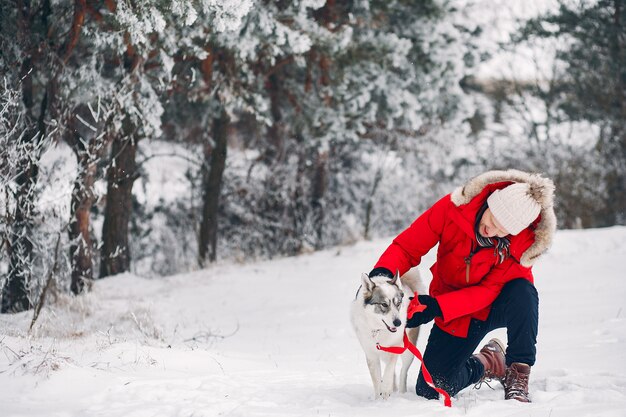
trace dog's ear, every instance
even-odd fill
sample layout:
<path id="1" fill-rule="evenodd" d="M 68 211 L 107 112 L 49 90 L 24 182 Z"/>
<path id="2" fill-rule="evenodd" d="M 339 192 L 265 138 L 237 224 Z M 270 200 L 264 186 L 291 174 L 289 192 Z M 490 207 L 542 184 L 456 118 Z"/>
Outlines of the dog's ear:
<path id="1" fill-rule="evenodd" d="M 400 287 L 400 271 L 396 269 L 396 274 L 391 281 L 389 281 L 390 284 L 395 286 Z"/>
<path id="2" fill-rule="evenodd" d="M 363 273 L 361 277 L 362 279 L 362 283 L 366 291 L 371 292 L 374 288 L 376 286 L 374 282 L 372 281 L 367 273 Z"/>
<path id="3" fill-rule="evenodd" d="M 400 277 L 399 270 L 396 270 L 396 275 L 394 277 L 390 282 L 390 284 L 399 286 L 399 284 L 398 282 Z"/>

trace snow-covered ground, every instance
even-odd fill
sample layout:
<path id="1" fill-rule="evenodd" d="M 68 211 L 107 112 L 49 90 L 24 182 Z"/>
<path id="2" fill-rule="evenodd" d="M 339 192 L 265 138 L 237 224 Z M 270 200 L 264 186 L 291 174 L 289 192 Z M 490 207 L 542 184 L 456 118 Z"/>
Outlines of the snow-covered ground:
<path id="1" fill-rule="evenodd" d="M 626 278 L 626 226 L 584 231 L 558 231 L 552 251 L 534 268 L 540 296 L 540 330 L 537 363 L 531 374 L 532 405 L 503 400 L 502 387 L 463 390 L 454 400 L 452 409 L 445 409 L 440 401 L 426 401 L 411 392 L 393 395 L 388 401 L 374 401 L 364 356 L 349 325 L 348 311 L 363 272 L 368 271 L 388 243 L 387 239 L 296 257 L 245 265 L 219 265 L 200 272 L 150 280 L 126 274 L 98 281 L 90 294 L 72 299 L 58 297 L 52 308 L 45 308 L 30 336 L 27 332 L 33 312 L 0 317 L 0 416 L 120 416 L 131 417 L 156 416 L 408 416 L 547 416 L 626 416 Z M 408 378 L 413 386 L 418 369 L 416 360 Z M 431 252 L 420 269 L 425 272 L 434 259 Z M 423 349 L 428 331 L 424 331 L 417 346 Z"/>

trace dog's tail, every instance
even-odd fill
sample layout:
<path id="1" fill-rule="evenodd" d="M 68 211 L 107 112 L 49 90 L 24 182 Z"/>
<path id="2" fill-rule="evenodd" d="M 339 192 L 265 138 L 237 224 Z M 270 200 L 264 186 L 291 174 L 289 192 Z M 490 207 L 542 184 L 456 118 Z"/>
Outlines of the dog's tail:
<path id="1" fill-rule="evenodd" d="M 407 272 L 401 277 L 401 281 L 404 285 L 410 289 L 412 293 L 417 292 L 420 294 L 426 294 L 425 290 L 418 268 L 413 268 Z"/>

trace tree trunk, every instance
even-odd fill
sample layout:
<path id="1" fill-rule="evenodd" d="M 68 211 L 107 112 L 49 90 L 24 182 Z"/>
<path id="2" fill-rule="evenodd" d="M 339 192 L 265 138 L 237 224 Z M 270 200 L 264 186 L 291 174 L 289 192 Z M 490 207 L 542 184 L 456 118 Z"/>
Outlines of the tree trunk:
<path id="1" fill-rule="evenodd" d="M 377 192 L 380 183 L 383 177 L 383 171 L 382 167 L 378 167 L 375 174 L 370 195 L 367 200 L 365 211 L 364 230 L 364 239 L 369 239 L 369 234 L 371 226 L 371 214 L 372 216 L 374 198 Z"/>
<path id="2" fill-rule="evenodd" d="M 16 4 L 17 8 L 16 43 L 25 54 L 20 69 L 20 82 L 27 123 L 31 125 L 20 140 L 22 153 L 17 164 L 15 202 L 15 210 L 10 239 L 9 258 L 9 271 L 2 293 L 0 312 L 16 312 L 25 310 L 31 307 L 28 292 L 32 271 L 34 243 L 32 233 L 35 202 L 42 142 L 47 139 L 47 117 L 58 120 L 59 116 L 56 94 L 59 76 L 64 69 L 57 56 L 52 57 L 41 51 L 47 51 L 49 46 L 54 51 L 56 45 L 50 31 L 50 18 L 52 14 L 52 3 L 48 0 L 34 4 L 30 1 L 18 0 Z M 77 0 L 74 5 L 75 11 L 70 40 L 66 41 L 62 50 L 63 62 L 67 62 L 79 38 L 83 24 L 86 5 L 86 0 Z M 43 93 L 38 115 L 35 115 L 35 103 L 39 98 L 38 89 Z M 56 49 L 57 55 L 62 49 Z"/>
<path id="3" fill-rule="evenodd" d="M 324 247 L 323 240 L 323 236 L 325 219 L 324 200 L 328 185 L 327 170 L 328 154 L 324 152 L 317 155 L 313 176 L 312 183 L 311 205 L 316 236 L 316 240 L 315 247 L 317 251 Z"/>
<path id="4" fill-rule="evenodd" d="M 22 63 L 20 71 L 22 90 L 22 99 L 26 112 L 26 118 L 32 123 L 32 127 L 27 130 L 20 140 L 22 151 L 17 167 L 15 180 L 16 190 L 14 195 L 15 209 L 11 231 L 9 253 L 9 265 L 7 277 L 2 292 L 0 306 L 0 313 L 14 313 L 30 309 L 32 305 L 29 299 L 29 292 L 28 287 L 31 279 L 33 258 L 33 246 L 32 237 L 34 204 L 39 169 L 40 151 L 41 143 L 46 135 L 46 126 L 44 122 L 48 108 L 48 91 L 52 91 L 53 86 L 50 82 L 43 95 L 38 117 L 34 116 L 35 110 L 34 62 L 31 54 L 27 54 Z M 30 4 L 19 3 L 17 40 L 29 51 L 34 49 L 31 37 Z"/>
<path id="5" fill-rule="evenodd" d="M 129 224 L 132 211 L 132 189 L 134 182 L 138 176 L 136 169 L 136 156 L 137 144 L 135 139 L 128 135 L 129 128 L 125 128 L 123 135 L 115 138 L 112 145 L 112 160 L 107 177 L 107 190 L 105 216 L 102 233 L 102 245 L 101 254 L 100 277 L 104 277 L 129 271 L 131 257 L 129 249 Z"/>
<path id="6" fill-rule="evenodd" d="M 612 35 L 610 41 L 610 51 L 615 80 L 614 96 L 611 101 L 611 111 L 615 113 L 611 125 L 610 138 L 605 139 L 606 143 L 602 143 L 601 152 L 607 157 L 605 165 L 608 169 L 606 175 L 606 208 L 601 210 L 600 217 L 605 220 L 599 224 L 604 227 L 616 224 L 622 224 L 626 219 L 626 214 L 624 210 L 626 206 L 626 194 L 624 190 L 626 186 L 626 127 L 624 121 L 626 117 L 626 54 L 623 43 L 624 31 L 622 19 L 624 0 L 614 0 L 613 26 Z"/>
<path id="7" fill-rule="evenodd" d="M 220 196 L 227 153 L 228 128 L 230 121 L 229 117 L 225 110 L 222 110 L 220 117 L 213 120 L 213 127 L 212 131 L 214 143 L 213 149 L 206 148 L 205 153 L 205 162 L 203 165 L 203 206 L 199 237 L 199 265 L 202 267 L 206 266 L 207 262 L 214 262 L 216 258 L 218 223 L 218 215 Z"/>
<path id="8" fill-rule="evenodd" d="M 282 81 L 277 73 L 272 73 L 268 78 L 266 86 L 270 100 L 270 110 L 272 118 L 272 125 L 268 127 L 267 133 L 268 143 L 265 153 L 265 162 L 269 165 L 279 162 L 284 158 L 285 149 L 284 138 L 284 129 L 282 121 L 282 113 L 280 107 L 280 102 Z"/>
<path id="9" fill-rule="evenodd" d="M 5 284 L 2 290 L 2 299 L 0 313 L 16 313 L 30 309 L 32 305 L 29 298 L 28 286 L 30 282 L 32 273 L 33 251 L 32 234 L 33 222 L 32 217 L 34 210 L 34 197 L 38 171 L 38 159 L 31 159 L 26 155 L 23 159 L 16 179 L 15 210 L 11 232 L 9 252 L 9 268 Z M 28 146 L 29 152 L 35 152 L 32 147 Z"/>
<path id="10" fill-rule="evenodd" d="M 15 204 L 15 212 L 11 229 L 9 267 L 7 278 L 2 292 L 1 313 L 18 312 L 30 309 L 31 305 L 28 288 L 31 279 L 33 259 L 33 244 L 32 240 L 33 218 L 35 207 L 36 187 L 38 179 L 41 144 L 46 134 L 46 130 L 44 122 L 46 111 L 48 107 L 47 93 L 45 93 L 41 104 L 40 114 L 36 128 L 31 129 L 23 135 L 21 160 L 18 164 L 16 179 L 16 191 L 14 196 Z"/>
<path id="11" fill-rule="evenodd" d="M 75 144 L 81 144 L 74 148 L 78 162 L 78 172 L 71 198 L 71 219 L 69 230 L 71 268 L 71 291 L 75 294 L 81 294 L 86 284 L 89 289 L 90 283 L 93 279 L 93 264 L 92 241 L 90 230 L 90 211 L 94 203 L 95 197 L 93 191 L 93 186 L 95 181 L 96 169 L 95 161 L 90 157 L 91 153 L 82 145 L 83 141 L 77 140 Z"/>

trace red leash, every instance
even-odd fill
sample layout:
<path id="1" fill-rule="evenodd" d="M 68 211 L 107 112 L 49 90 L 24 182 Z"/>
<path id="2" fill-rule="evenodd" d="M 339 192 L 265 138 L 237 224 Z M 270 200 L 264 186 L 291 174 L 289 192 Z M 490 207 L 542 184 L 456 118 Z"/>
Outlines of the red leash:
<path id="1" fill-rule="evenodd" d="M 403 354 L 407 349 L 415 355 L 420 360 L 422 373 L 425 381 L 429 386 L 444 397 L 444 405 L 447 407 L 451 407 L 451 400 L 449 394 L 444 390 L 435 386 L 431 375 L 424 364 L 422 354 L 410 340 L 405 331 L 403 338 L 404 345 L 402 347 L 396 346 L 388 347 L 384 347 L 377 344 L 377 349 L 394 354 Z M 411 318 L 415 312 L 422 312 L 427 307 L 419 302 L 417 292 L 415 292 L 413 298 L 409 304 L 407 314 L 408 318 Z"/>

